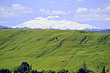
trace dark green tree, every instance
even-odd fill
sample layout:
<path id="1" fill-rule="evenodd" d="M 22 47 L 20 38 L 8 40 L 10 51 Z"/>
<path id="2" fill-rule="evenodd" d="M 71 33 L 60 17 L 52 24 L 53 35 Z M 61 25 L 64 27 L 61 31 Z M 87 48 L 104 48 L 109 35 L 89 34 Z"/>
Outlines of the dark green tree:
<path id="1" fill-rule="evenodd" d="M 103 73 L 105 73 L 105 67 L 104 65 L 102 72 Z"/>
<path id="2" fill-rule="evenodd" d="M 17 72 L 23 73 L 26 72 L 30 72 L 31 69 L 28 63 L 26 62 L 22 62 L 22 63 L 18 69 L 17 68 Z"/>

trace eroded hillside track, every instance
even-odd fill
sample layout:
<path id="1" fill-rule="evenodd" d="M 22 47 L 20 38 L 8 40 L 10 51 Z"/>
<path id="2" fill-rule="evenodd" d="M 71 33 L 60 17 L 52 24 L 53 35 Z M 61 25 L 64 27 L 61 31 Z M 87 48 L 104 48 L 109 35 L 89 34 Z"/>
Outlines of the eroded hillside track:
<path id="1" fill-rule="evenodd" d="M 87 41 L 88 40 L 90 39 L 93 33 L 90 33 L 90 34 L 84 37 L 81 41 L 80 45 L 78 45 L 82 47 L 78 49 L 77 50 L 74 54 L 73 53 L 71 57 L 63 67 L 57 70 L 59 70 L 64 69 L 72 59 L 83 47 L 83 46 Z"/>

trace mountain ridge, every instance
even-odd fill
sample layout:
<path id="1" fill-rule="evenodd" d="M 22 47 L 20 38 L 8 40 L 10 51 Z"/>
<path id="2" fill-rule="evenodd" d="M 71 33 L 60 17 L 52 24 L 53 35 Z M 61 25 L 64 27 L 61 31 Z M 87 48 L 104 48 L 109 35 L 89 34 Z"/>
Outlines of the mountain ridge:
<path id="1" fill-rule="evenodd" d="M 98 29 L 100 28 L 96 29 L 98 28 L 94 29 L 95 28 L 91 29 L 87 28 L 85 29 L 81 29 L 84 30 L 93 32 L 102 33 L 110 33 L 110 29 Z M 23 27 L 12 27 L 14 26 L 10 27 L 2 26 L 0 24 L 0 29 L 43 29 L 41 28 L 35 28 Z M 64 29 L 60 29 L 52 28 L 48 28 L 48 29 L 52 30 L 50 29 L 59 30 L 78 30 L 76 29 L 68 29 L 70 28 Z"/>

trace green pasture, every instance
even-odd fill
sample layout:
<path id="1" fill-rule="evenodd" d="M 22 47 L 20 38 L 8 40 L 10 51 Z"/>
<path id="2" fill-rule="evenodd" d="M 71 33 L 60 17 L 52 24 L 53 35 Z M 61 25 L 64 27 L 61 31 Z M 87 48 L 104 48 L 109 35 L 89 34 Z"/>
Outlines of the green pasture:
<path id="1" fill-rule="evenodd" d="M 42 70 L 54 70 L 56 71 L 62 69 L 67 69 L 70 71 L 76 71 L 80 68 L 82 67 L 84 61 L 86 62 L 87 68 L 95 72 L 101 72 L 104 66 L 105 66 L 106 70 L 110 70 L 110 33 L 95 33 L 87 31 L 83 31 L 63 30 L 55 30 L 37 29 L 0 29 L 0 69 L 3 68 L 7 68 L 13 71 L 19 67 L 22 62 L 28 62 L 31 66 L 32 64 L 32 69 L 35 70 L 41 71 Z"/>

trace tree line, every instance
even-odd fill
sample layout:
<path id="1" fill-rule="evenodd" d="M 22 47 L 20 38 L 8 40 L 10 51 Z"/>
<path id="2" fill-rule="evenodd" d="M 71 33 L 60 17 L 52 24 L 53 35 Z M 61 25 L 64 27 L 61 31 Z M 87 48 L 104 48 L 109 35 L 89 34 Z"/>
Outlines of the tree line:
<path id="1" fill-rule="evenodd" d="M 69 72 L 69 70 L 64 69 L 56 71 L 50 70 L 41 70 L 43 71 L 32 70 L 32 64 L 31 66 L 26 62 L 22 62 L 22 63 L 13 73 L 96 73 L 88 69 L 87 68 L 85 62 L 85 60 L 82 67 L 83 68 L 78 69 L 77 72 Z M 0 73 L 11 73 L 13 72 L 11 70 L 2 68 L 1 70 L 0 68 Z M 105 70 L 105 66 L 104 66 L 101 73 L 106 73 Z"/>

